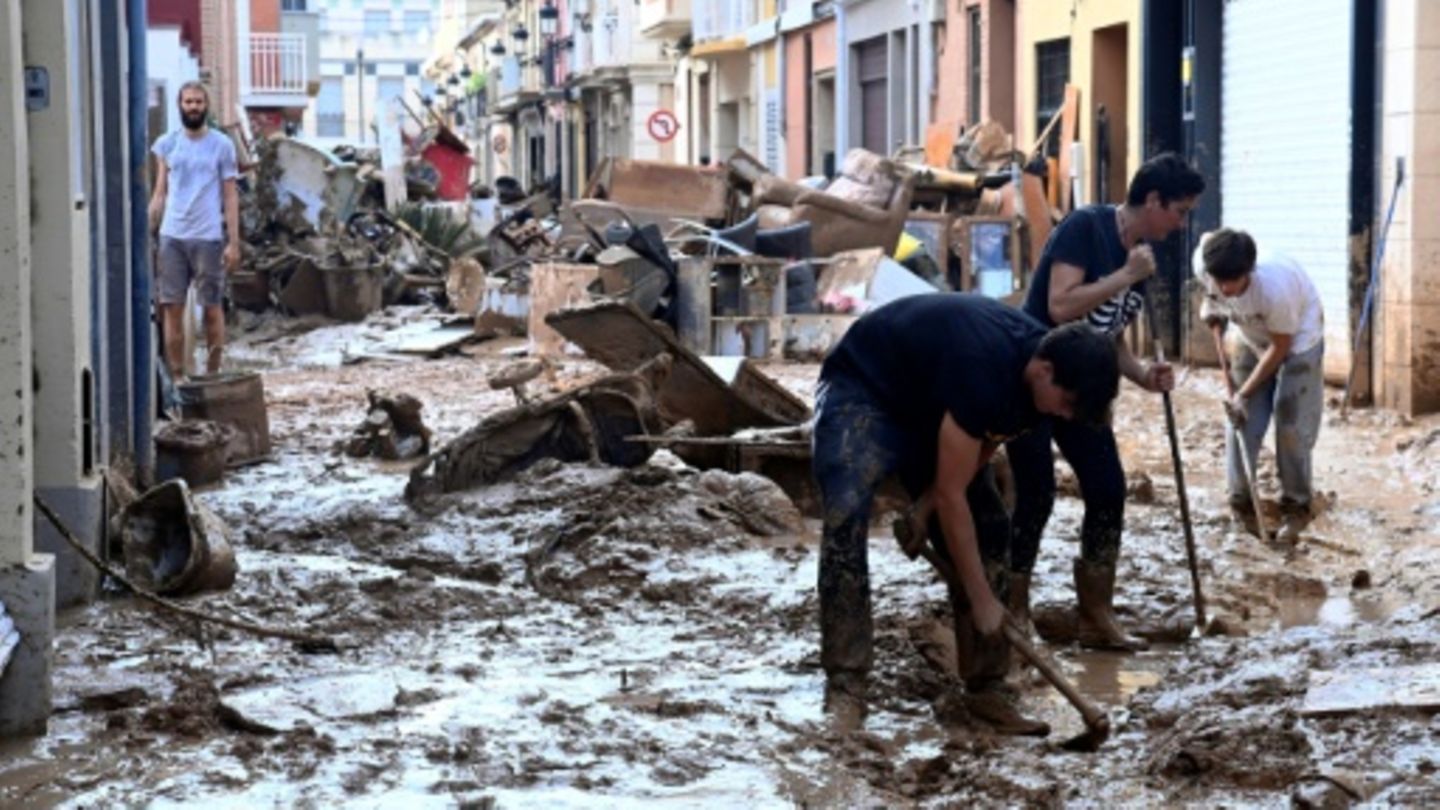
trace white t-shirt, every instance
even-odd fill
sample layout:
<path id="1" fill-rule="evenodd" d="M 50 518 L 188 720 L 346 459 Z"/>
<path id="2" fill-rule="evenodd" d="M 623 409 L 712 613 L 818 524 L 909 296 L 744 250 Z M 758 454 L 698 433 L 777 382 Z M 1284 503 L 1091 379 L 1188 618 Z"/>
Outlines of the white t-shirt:
<path id="1" fill-rule="evenodd" d="M 1202 318 L 1224 317 L 1238 328 L 1241 338 L 1257 356 L 1270 346 L 1270 334 L 1293 334 L 1291 356 L 1313 349 L 1323 339 L 1323 312 L 1318 291 L 1302 267 L 1293 258 L 1280 254 L 1259 254 L 1248 288 L 1240 296 L 1224 297 L 1215 281 L 1205 272 L 1201 255 L 1204 241 L 1193 256 L 1193 271 L 1205 291 L 1200 313 Z"/>
<path id="2" fill-rule="evenodd" d="M 183 129 L 163 135 L 152 148 L 152 152 L 165 161 L 168 171 L 167 196 L 160 233 L 166 237 L 191 240 L 220 240 L 224 238 L 223 201 L 223 181 L 238 176 L 235 147 L 229 137 L 210 128 L 202 138 L 193 138 Z"/>

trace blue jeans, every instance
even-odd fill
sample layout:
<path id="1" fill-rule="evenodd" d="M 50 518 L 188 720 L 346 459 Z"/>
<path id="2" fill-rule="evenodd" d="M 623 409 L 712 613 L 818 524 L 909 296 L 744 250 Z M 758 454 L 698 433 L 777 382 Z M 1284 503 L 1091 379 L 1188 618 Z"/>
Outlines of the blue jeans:
<path id="1" fill-rule="evenodd" d="M 873 497 L 882 484 L 898 470 L 909 438 L 908 432 L 878 405 L 860 383 L 839 375 L 833 379 L 822 379 L 812 440 L 812 468 L 821 494 L 823 529 L 818 575 L 823 665 L 827 672 L 867 672 L 873 665 L 873 633 L 867 547 Z M 988 469 L 967 488 L 982 558 L 989 564 L 1006 562 L 1010 534 L 1009 521 Z M 932 519 L 930 538 L 942 558 L 948 555 L 936 520 Z"/>
<path id="2" fill-rule="evenodd" d="M 1287 357 L 1276 374 L 1248 399 L 1244 433 L 1251 469 L 1255 470 L 1260 447 L 1273 417 L 1275 425 L 1276 463 L 1282 490 L 1281 507 L 1288 513 L 1308 513 L 1312 498 L 1312 452 L 1317 440 L 1324 408 L 1323 367 L 1323 341 L 1307 351 Z M 1235 428 L 1227 423 L 1227 483 L 1231 502 L 1239 506 L 1246 506 L 1251 498 L 1244 476 Z M 1242 343 L 1231 366 L 1232 379 L 1237 386 L 1245 381 L 1258 363 L 1258 357 Z"/>

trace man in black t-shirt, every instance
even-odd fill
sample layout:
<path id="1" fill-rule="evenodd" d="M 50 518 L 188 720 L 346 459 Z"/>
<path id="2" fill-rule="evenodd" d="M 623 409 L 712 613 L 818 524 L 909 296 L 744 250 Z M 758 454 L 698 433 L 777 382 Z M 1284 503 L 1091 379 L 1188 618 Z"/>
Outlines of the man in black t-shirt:
<path id="1" fill-rule="evenodd" d="M 813 443 L 813 468 L 821 493 L 824 528 L 818 577 L 822 638 L 822 662 L 827 674 L 827 707 L 839 712 L 863 707 L 864 683 L 872 664 L 872 627 L 866 543 L 873 495 L 882 482 L 896 472 L 913 497 L 933 487 L 936 518 L 930 538 L 940 556 L 956 561 L 962 589 L 951 589 L 960 670 L 966 681 L 968 707 L 1003 732 L 1044 734 L 1049 727 L 1020 717 L 1002 689 L 1010 652 L 998 630 L 1004 612 L 995 592 L 1004 595 L 1010 524 L 985 464 L 996 446 L 1050 416 L 1092 423 L 1102 422 L 1119 386 L 1115 342 L 1081 323 L 1050 332 L 1027 315 L 988 298 L 964 294 L 933 294 L 900 299 L 865 315 L 853 325 L 822 366 Z"/>
<path id="2" fill-rule="evenodd" d="M 1117 341 L 1120 373 L 1152 393 L 1170 391 L 1175 380 L 1168 364 L 1140 362 L 1122 341 L 1123 330 L 1144 307 L 1145 281 L 1155 273 L 1155 258 L 1147 242 L 1163 240 L 1181 228 L 1205 185 L 1204 178 L 1175 154 L 1163 154 L 1145 162 L 1132 179 L 1124 206 L 1098 205 L 1075 209 L 1052 233 L 1036 266 L 1023 310 L 1046 326 L 1078 321 L 1088 323 Z M 1113 432 L 1108 425 L 1095 428 L 1055 422 L 1006 444 L 1016 489 L 1011 553 L 1015 574 L 1009 606 L 1024 621 L 1028 621 L 1030 580 L 1043 531 L 1052 511 L 1056 488 L 1051 447 L 1052 438 L 1075 472 L 1086 508 L 1081 533 L 1081 556 L 1073 562 L 1082 645 L 1104 649 L 1141 650 L 1145 643 L 1126 634 L 1117 624 L 1113 610 L 1115 570 L 1123 524 L 1125 481 Z"/>

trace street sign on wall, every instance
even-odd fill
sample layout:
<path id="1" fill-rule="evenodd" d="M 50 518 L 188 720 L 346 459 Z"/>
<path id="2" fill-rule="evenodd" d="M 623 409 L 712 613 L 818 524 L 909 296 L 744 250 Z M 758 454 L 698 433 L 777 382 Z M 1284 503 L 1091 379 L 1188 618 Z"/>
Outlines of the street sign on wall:
<path id="1" fill-rule="evenodd" d="M 654 140 L 660 143 L 666 143 L 673 139 L 679 133 L 680 125 L 674 113 L 666 109 L 658 109 L 650 115 L 647 121 L 647 131 Z"/>

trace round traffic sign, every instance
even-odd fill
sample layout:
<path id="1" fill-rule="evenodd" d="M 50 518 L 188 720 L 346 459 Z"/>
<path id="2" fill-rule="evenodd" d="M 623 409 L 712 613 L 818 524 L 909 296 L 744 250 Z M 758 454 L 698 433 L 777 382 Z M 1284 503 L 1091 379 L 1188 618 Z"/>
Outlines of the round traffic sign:
<path id="1" fill-rule="evenodd" d="M 661 143 L 669 142 L 679 133 L 680 125 L 674 113 L 665 109 L 659 109 L 652 113 L 647 120 L 647 131 L 653 139 Z"/>

